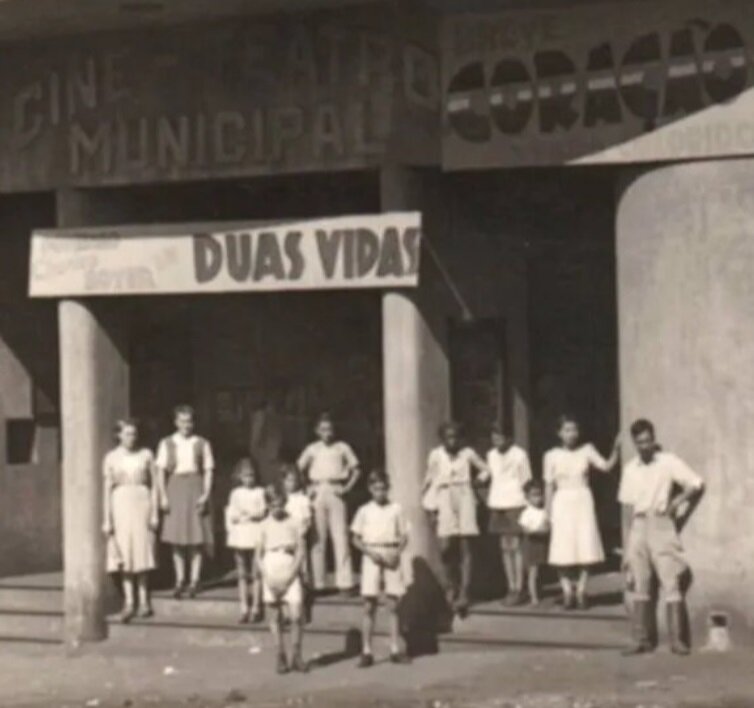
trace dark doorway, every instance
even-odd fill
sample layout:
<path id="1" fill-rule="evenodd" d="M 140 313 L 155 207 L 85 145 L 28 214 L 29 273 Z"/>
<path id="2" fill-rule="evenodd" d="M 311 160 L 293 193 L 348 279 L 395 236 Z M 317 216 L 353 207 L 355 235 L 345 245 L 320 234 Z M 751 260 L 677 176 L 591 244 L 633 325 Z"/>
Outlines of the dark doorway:
<path id="1" fill-rule="evenodd" d="M 314 420 L 323 410 L 331 413 L 343 438 L 353 446 L 365 470 L 381 462 L 383 451 L 380 295 L 371 292 L 226 295 L 176 298 L 144 298 L 136 303 L 132 314 L 131 397 L 132 413 L 142 421 L 145 443 L 154 450 L 160 439 L 172 431 L 172 407 L 180 403 L 192 404 L 197 413 L 197 432 L 210 440 L 217 463 L 213 493 L 216 558 L 207 568 L 207 579 L 222 577 L 233 566 L 224 541 L 223 510 L 232 486 L 231 471 L 241 456 L 252 456 L 264 484 L 276 480 L 281 462 L 293 462 L 311 438 Z M 364 501 L 364 490 L 357 490 L 349 500 L 354 506 Z M 170 570 L 161 572 L 163 584 L 170 581 Z M 160 568 L 171 568 L 167 556 Z"/>

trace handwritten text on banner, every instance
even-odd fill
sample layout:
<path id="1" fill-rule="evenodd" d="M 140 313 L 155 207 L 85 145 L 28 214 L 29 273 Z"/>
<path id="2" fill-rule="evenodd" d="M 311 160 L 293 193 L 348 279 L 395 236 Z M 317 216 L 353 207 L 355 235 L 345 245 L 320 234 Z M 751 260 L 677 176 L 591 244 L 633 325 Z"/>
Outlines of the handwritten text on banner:
<path id="1" fill-rule="evenodd" d="M 305 290 L 354 288 L 415 287 L 418 283 L 421 234 L 421 215 L 416 212 L 399 212 L 370 216 L 351 216 L 247 226 L 229 225 L 160 227 L 151 231 L 146 227 L 102 228 L 37 231 L 33 234 L 30 272 L 30 296 L 45 297 Z"/>

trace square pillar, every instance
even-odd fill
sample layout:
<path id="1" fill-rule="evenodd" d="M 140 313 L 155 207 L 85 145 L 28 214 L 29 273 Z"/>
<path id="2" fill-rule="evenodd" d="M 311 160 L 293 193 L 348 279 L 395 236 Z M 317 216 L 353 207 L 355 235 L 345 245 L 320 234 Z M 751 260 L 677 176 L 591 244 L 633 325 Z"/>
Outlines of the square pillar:
<path id="1" fill-rule="evenodd" d="M 105 560 L 106 543 L 102 532 L 103 514 L 103 490 L 102 461 L 105 454 L 113 445 L 114 422 L 128 413 L 129 384 L 122 311 L 117 303 L 104 300 L 66 300 L 59 303 L 61 403 L 63 460 L 62 467 L 65 641 L 71 645 L 103 639 L 107 635 L 106 602 L 110 586 L 106 575 Z M 58 194 L 58 225 L 63 226 L 86 225 L 88 194 L 79 192 Z"/>
<path id="2" fill-rule="evenodd" d="M 408 575 L 417 570 L 417 562 L 420 558 L 436 577 L 441 577 L 436 536 L 426 513 L 421 506 L 422 486 L 429 452 L 437 443 L 437 427 L 450 416 L 450 375 L 446 340 L 447 324 L 442 307 L 433 306 L 432 292 L 424 281 L 416 291 L 388 291 L 383 294 L 382 309 L 383 339 L 383 375 L 386 463 L 394 500 L 401 504 L 411 523 L 411 533 L 407 566 Z M 427 239 L 427 224 L 433 221 L 426 212 L 431 206 L 422 194 L 421 175 L 407 168 L 385 168 L 381 174 L 381 201 L 383 211 L 420 209 L 424 211 L 425 235 Z M 422 265 L 422 280 L 426 277 L 427 269 Z"/>

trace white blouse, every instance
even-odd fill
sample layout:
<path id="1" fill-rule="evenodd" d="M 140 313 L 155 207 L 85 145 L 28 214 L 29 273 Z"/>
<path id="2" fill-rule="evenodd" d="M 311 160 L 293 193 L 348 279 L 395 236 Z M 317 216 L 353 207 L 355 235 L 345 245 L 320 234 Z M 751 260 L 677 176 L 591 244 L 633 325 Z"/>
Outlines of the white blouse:
<path id="1" fill-rule="evenodd" d="M 588 474 L 591 467 L 602 470 L 607 470 L 607 462 L 590 442 L 589 443 L 573 450 L 562 448 L 554 448 L 546 453 L 544 459 L 544 481 L 549 484 L 555 484 L 557 488 L 575 488 L 588 487 Z"/>

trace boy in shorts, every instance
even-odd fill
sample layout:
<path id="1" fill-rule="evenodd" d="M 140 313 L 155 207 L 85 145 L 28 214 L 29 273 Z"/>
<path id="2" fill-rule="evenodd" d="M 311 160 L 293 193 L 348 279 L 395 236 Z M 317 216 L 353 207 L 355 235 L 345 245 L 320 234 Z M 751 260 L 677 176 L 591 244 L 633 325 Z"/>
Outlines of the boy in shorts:
<path id="1" fill-rule="evenodd" d="M 364 609 L 362 639 L 362 650 L 359 667 L 367 668 L 373 665 L 372 642 L 376 613 L 380 595 L 384 591 L 390 613 L 390 661 L 397 664 L 406 663 L 407 658 L 400 648 L 398 604 L 405 591 L 405 585 L 401 568 L 401 556 L 408 542 L 408 526 L 400 505 L 389 500 L 389 482 L 383 473 L 375 471 L 369 475 L 368 482 L 371 501 L 359 508 L 351 526 L 354 546 L 362 553 L 361 580 L 361 595 L 364 601 Z"/>
<path id="2" fill-rule="evenodd" d="M 303 624 L 302 617 L 303 594 L 301 572 L 305 551 L 299 525 L 286 511 L 286 494 L 281 485 L 271 485 L 266 492 L 269 515 L 261 524 L 258 550 L 256 554 L 257 571 L 262 579 L 263 599 L 269 611 L 271 632 L 275 640 L 278 654 L 277 671 L 281 674 L 288 673 L 292 667 L 293 671 L 306 672 L 308 668 L 302 657 Z M 292 662 L 288 663 L 283 632 L 286 609 L 290 621 L 293 649 Z"/>

